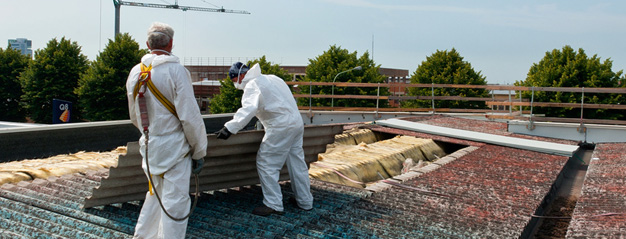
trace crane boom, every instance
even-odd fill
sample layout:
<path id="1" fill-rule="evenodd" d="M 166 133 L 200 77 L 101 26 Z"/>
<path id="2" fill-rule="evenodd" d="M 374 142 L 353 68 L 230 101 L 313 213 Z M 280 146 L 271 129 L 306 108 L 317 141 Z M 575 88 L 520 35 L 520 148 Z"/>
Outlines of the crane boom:
<path id="1" fill-rule="evenodd" d="M 120 9 L 121 5 L 141 7 L 159 8 L 168 9 L 179 9 L 183 11 L 195 11 L 218 12 L 225 13 L 246 14 L 250 14 L 249 12 L 241 10 L 233 10 L 221 8 L 207 8 L 201 7 L 181 6 L 177 4 L 177 1 L 174 2 L 176 3 L 171 5 L 163 4 L 146 3 L 114 0 L 113 1 L 115 8 L 115 33 L 116 37 L 119 33 L 120 19 Z"/>

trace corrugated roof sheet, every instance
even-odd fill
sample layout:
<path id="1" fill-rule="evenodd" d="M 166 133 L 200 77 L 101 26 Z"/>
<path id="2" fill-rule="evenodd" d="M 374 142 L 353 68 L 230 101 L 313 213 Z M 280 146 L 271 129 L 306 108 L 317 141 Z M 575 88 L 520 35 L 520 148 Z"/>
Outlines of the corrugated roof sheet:
<path id="1" fill-rule="evenodd" d="M 423 136 L 443 141 L 475 146 L 472 151 L 437 168 L 427 169 L 416 177 L 401 182 L 405 187 L 393 186 L 379 192 L 375 192 L 312 180 L 312 191 L 316 202 L 312 211 L 302 211 L 286 203 L 286 215 L 256 216 L 250 213 L 253 208 L 261 204 L 262 196 L 260 187 L 255 185 L 215 191 L 211 194 L 203 194 L 189 222 L 187 238 L 486 238 L 517 238 L 521 235 L 567 161 L 566 157 L 463 140 L 377 126 L 369 126 L 380 132 Z M 19 238 L 130 238 L 141 206 L 141 200 L 82 209 L 81 203 L 109 172 L 101 171 L 87 174 L 79 174 L 15 184 L 6 184 L 0 187 L 0 237 Z M 604 181 L 598 176 L 596 184 L 602 194 L 588 194 L 589 205 L 599 205 L 591 199 L 606 197 L 619 209 L 626 208 L 618 198 L 620 194 L 611 190 L 623 190 L 624 166 L 624 157 L 619 157 L 612 161 L 600 160 L 590 167 L 597 175 L 616 177 L 615 181 Z M 423 118 L 424 122 L 446 124 L 461 128 L 466 127 L 502 128 L 502 123 L 474 121 L 456 118 Z M 292 194 L 288 181 L 282 184 L 285 203 Z M 622 144 L 610 152 L 617 153 L 626 150 Z M 580 230 L 591 225 L 588 220 L 579 225 Z M 596 231 L 600 232 L 602 228 L 615 222 L 599 225 Z M 428 190 L 439 194 L 427 194 L 415 189 Z M 607 163 L 607 167 L 601 167 L 600 163 Z M 590 187 L 587 191 L 597 190 Z"/>
<path id="2" fill-rule="evenodd" d="M 221 140 L 212 135 L 208 135 L 208 145 L 204 168 L 199 176 L 200 190 L 204 191 L 258 184 L 259 180 L 256 171 L 256 154 L 264 134 L 263 131 L 257 130 L 253 131 L 244 131 L 232 136 L 227 140 Z M 110 173 L 84 202 L 86 208 L 94 206 L 144 199 L 147 188 L 147 179 L 141 166 L 142 162 L 142 157 L 139 152 L 139 146 L 137 142 L 132 142 L 128 144 L 126 155 L 120 156 L 117 167 L 110 169 Z M 321 126 L 306 126 L 304 132 L 303 148 L 305 155 L 305 161 L 309 163 L 317 161 L 317 155 L 325 151 L 327 144 L 334 142 L 334 135 L 342 132 L 342 125 L 323 125 Z M 289 179 L 286 165 L 281 172 L 280 179 L 285 180 Z M 195 192 L 195 179 L 193 185 L 189 191 Z"/>
<path id="3" fill-rule="evenodd" d="M 141 207 L 141 201 L 135 201 L 81 209 L 81 201 L 88 193 L 108 172 L 102 171 L 85 175 L 76 174 L 45 180 L 40 179 L 30 182 L 23 182 L 16 184 L 5 184 L 0 189 L 0 221 L 2 237 L 9 235 L 24 238 L 128 238 L 132 235 Z M 368 191 L 328 184 L 320 181 L 313 181 L 312 191 L 315 198 L 315 208 L 311 211 L 302 211 L 286 204 L 284 216 L 259 217 L 250 213 L 252 209 L 262 203 L 262 194 L 259 186 L 252 186 L 216 191 L 211 194 L 203 194 L 194 212 L 189 220 L 187 238 L 264 238 L 285 237 L 290 238 L 320 235 L 328 233 L 315 229 L 317 222 L 323 217 L 338 212 L 341 208 L 369 195 Z M 282 185 L 286 201 L 291 195 L 289 183 Z M 360 231 L 345 231 L 351 235 L 357 236 L 368 232 Z M 314 228 L 301 227 L 305 223 Z"/>
<path id="4" fill-rule="evenodd" d="M 577 203 L 566 236 L 568 238 L 626 238 L 626 144 L 622 143 L 609 143 L 605 144 L 597 144 L 589 164 L 583 187 L 582 194 Z"/>

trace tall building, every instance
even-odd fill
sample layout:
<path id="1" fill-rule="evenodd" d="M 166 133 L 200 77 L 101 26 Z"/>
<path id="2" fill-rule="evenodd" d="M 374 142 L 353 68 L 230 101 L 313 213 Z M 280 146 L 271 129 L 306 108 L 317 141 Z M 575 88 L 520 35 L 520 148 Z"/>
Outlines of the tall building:
<path id="1" fill-rule="evenodd" d="M 28 55 L 32 56 L 32 51 L 31 49 L 32 45 L 32 41 L 24 38 L 19 38 L 15 39 L 9 39 L 8 42 L 11 48 L 15 49 L 20 50 L 23 55 Z"/>

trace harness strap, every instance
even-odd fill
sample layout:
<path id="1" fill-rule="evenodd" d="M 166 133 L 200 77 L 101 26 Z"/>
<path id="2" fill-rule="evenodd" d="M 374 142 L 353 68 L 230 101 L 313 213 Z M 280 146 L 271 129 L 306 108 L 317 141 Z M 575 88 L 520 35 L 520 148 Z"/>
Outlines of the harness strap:
<path id="1" fill-rule="evenodd" d="M 150 91 L 167 110 L 171 112 L 177 119 L 178 117 L 174 104 L 165 97 L 158 89 L 151 80 L 151 75 L 152 65 L 146 66 L 141 62 L 141 72 L 137 83 L 134 88 L 133 93 L 133 97 L 136 98 L 139 93 L 141 87 L 145 84 Z"/>
<path id="2" fill-rule="evenodd" d="M 152 180 L 148 180 L 149 185 L 149 189 L 150 195 L 154 195 L 153 190 Z M 160 176 L 162 178 L 164 178 L 164 173 L 159 175 L 157 176 Z M 153 176 L 155 175 L 150 175 Z"/>
<path id="3" fill-rule="evenodd" d="M 133 93 L 133 98 L 137 98 L 136 97 L 138 94 L 141 87 L 145 82 L 151 78 L 151 74 L 152 66 L 153 65 L 145 66 L 145 64 L 141 63 L 140 65 L 141 69 L 140 76 L 139 74 L 139 79 L 134 88 Z"/>
<path id="4" fill-rule="evenodd" d="M 155 95 L 162 105 L 166 107 L 172 114 L 178 118 L 173 104 L 163 96 L 151 82 L 151 73 L 152 65 L 146 67 L 142 62 L 141 67 L 141 72 L 139 76 L 139 79 L 133 91 L 133 96 L 138 102 L 143 131 L 146 143 L 145 146 L 145 155 L 146 171 L 149 176 L 148 179 L 150 195 L 155 195 L 163 212 L 171 219 L 177 221 L 187 220 L 195 208 L 197 204 L 199 194 L 199 179 L 197 174 L 194 174 L 196 185 L 196 193 L 194 197 L 194 202 L 191 209 L 187 215 L 181 218 L 174 217 L 168 213 L 163 205 L 157 189 L 153 189 L 152 175 L 150 172 L 150 165 L 148 161 L 148 156 L 149 148 L 148 150 L 149 140 L 149 122 L 147 106 L 145 95 L 147 88 Z M 165 174 L 161 174 L 160 177 L 163 178 Z"/>

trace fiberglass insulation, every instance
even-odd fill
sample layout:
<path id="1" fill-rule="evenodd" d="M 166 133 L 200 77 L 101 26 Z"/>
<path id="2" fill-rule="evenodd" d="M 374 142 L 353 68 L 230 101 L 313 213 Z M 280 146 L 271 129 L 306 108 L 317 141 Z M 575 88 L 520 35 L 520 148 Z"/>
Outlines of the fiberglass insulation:
<path id="1" fill-rule="evenodd" d="M 117 166 L 119 154 L 126 154 L 126 147 L 120 147 L 109 152 L 80 152 L 73 154 L 66 154 L 54 156 L 49 158 L 17 161 L 9 162 L 0 164 L 0 185 L 7 183 L 14 183 L 25 180 L 30 180 L 38 178 L 45 179 L 52 176 L 60 176 L 73 173 L 85 173 L 90 170 L 96 170 L 113 167 Z"/>
<path id="2" fill-rule="evenodd" d="M 318 155 L 318 162 L 312 163 L 309 171 L 310 177 L 320 180 L 357 187 L 365 187 L 361 182 L 365 183 L 374 182 L 382 179 L 381 177 L 388 178 L 401 174 L 403 163 L 408 158 L 412 159 L 415 164 L 421 161 L 433 161 L 445 155 L 444 151 L 431 139 L 425 139 L 408 136 L 397 136 L 391 139 L 376 142 L 376 138 L 373 132 L 367 129 L 363 129 L 345 133 L 336 137 L 335 145 L 330 146 L 326 153 Z M 351 178 L 349 180 L 343 177 Z"/>

